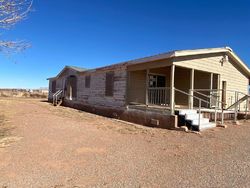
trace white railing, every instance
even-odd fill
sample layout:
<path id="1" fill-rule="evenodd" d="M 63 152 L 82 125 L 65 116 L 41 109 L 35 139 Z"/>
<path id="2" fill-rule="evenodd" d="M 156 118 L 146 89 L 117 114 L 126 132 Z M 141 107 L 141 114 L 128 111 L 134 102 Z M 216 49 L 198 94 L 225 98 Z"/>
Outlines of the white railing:
<path id="1" fill-rule="evenodd" d="M 201 108 L 204 107 L 213 110 L 214 114 L 214 122 L 217 123 L 217 112 L 221 113 L 221 123 L 223 126 L 224 122 L 224 111 L 233 108 L 234 112 L 235 121 L 237 121 L 237 117 L 238 113 L 241 109 L 241 103 L 246 102 L 245 107 L 244 105 L 245 116 L 247 120 L 249 101 L 250 96 L 241 92 L 237 91 L 230 90 L 226 90 L 227 93 L 230 93 L 230 99 L 232 95 L 234 99 L 235 100 L 230 100 L 229 104 L 224 102 L 222 98 L 222 92 L 226 92 L 222 90 L 212 89 L 198 89 L 190 90 L 189 93 L 186 92 L 176 88 L 174 88 L 174 92 L 178 92 L 191 98 L 198 101 L 199 124 L 200 126 L 200 122 Z M 170 101 L 170 88 L 168 87 L 153 87 L 147 89 L 147 95 L 146 99 L 147 99 L 146 103 L 150 105 L 168 106 L 171 108 Z M 175 108 L 175 104 L 174 103 L 173 108 Z M 171 109 L 170 110 L 175 111 L 175 109 Z M 190 107 L 191 108 L 194 106 Z"/>
<path id="2" fill-rule="evenodd" d="M 198 100 L 199 105 L 198 110 L 198 115 L 199 113 L 198 120 L 198 124 L 200 127 L 201 119 L 201 106 L 202 102 L 207 103 L 205 104 L 209 104 L 209 102 L 205 100 L 190 94 L 191 93 L 188 93 L 179 89 L 175 88 L 174 87 L 174 91 L 176 91 L 180 93 L 193 98 L 194 99 Z M 215 108 L 215 117 L 217 116 L 217 112 Z M 216 120 L 215 118 L 215 122 L 216 124 Z"/>
<path id="3" fill-rule="evenodd" d="M 57 92 L 53 94 L 53 105 L 56 105 L 58 100 L 62 98 L 63 96 L 63 90 L 58 90 Z"/>
<path id="4" fill-rule="evenodd" d="M 152 88 L 148 88 L 147 93 L 148 91 L 147 96 L 148 99 L 147 103 L 151 105 L 169 106 L 170 102 L 170 88 L 168 87 L 156 87 Z M 196 96 L 190 94 L 186 92 L 176 88 L 174 88 L 174 92 L 178 92 L 187 96 L 191 97 L 199 102 L 199 107 L 198 111 L 199 115 L 198 124 L 200 127 L 200 122 L 201 122 L 200 118 L 201 116 L 201 112 L 202 102 L 208 104 L 209 104 L 209 102 L 203 99 Z M 215 111 L 216 116 L 217 114 L 216 109 Z M 174 109 L 173 109 L 174 112 L 176 110 Z M 174 107 L 175 108 L 175 104 Z M 170 107 L 171 109 L 171 106 Z"/>
<path id="5" fill-rule="evenodd" d="M 152 105 L 168 106 L 169 105 L 170 93 L 170 88 L 166 87 L 155 87 L 153 88 L 148 88 L 147 95 L 148 95 L 148 99 L 147 103 L 151 105 Z"/>
<path id="6" fill-rule="evenodd" d="M 234 112 L 234 121 L 237 121 L 238 112 L 242 112 L 242 108 L 241 104 L 245 102 L 245 106 L 242 107 L 244 108 L 243 110 L 245 114 L 245 119 L 247 119 L 249 103 L 249 99 L 250 97 L 249 95 L 239 91 L 232 90 L 212 89 L 196 89 L 192 90 L 189 91 L 191 91 L 195 94 L 205 97 L 210 100 L 210 108 L 217 108 L 217 109 L 222 111 L 222 125 L 223 123 L 224 116 L 223 111 L 226 110 L 230 110 Z M 222 93 L 225 92 L 224 100 L 222 97 Z M 213 100 L 214 102 L 215 100 L 215 105 L 213 106 L 211 105 Z M 209 93 L 208 95 L 204 94 L 204 92 L 208 92 Z"/>

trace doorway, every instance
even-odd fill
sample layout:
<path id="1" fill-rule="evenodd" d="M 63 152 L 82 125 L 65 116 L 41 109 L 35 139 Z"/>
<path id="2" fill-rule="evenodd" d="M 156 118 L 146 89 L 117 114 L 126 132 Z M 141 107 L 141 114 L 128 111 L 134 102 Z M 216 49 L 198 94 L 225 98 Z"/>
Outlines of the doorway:
<path id="1" fill-rule="evenodd" d="M 72 75 L 68 77 L 66 81 L 66 95 L 67 99 L 72 100 L 76 99 L 77 95 L 77 77 L 73 75 Z"/>

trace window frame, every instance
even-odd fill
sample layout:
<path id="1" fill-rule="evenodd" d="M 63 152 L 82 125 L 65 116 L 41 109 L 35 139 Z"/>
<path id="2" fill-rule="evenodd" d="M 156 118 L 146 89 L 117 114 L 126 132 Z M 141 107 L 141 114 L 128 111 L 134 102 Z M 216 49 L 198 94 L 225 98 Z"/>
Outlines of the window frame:
<path id="1" fill-rule="evenodd" d="M 113 97 L 114 95 L 114 84 L 115 72 L 113 71 L 108 71 L 110 72 L 106 72 L 105 81 L 105 96 L 108 97 Z"/>
<path id="2" fill-rule="evenodd" d="M 90 88 L 91 84 L 91 75 L 86 75 L 85 78 L 85 88 Z"/>

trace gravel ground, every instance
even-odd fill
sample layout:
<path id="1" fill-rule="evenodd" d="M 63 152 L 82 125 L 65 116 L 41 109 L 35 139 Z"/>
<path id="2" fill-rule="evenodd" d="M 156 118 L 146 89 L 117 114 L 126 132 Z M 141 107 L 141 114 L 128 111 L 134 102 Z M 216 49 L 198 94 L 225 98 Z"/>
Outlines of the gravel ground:
<path id="1" fill-rule="evenodd" d="M 64 107 L 53 107 L 48 103 L 37 100 L 23 99 L 15 99 L 1 98 L 0 103 L 0 113 L 4 118 L 0 126 L 9 130 L 7 134 L 3 134 L 0 138 L 0 187 L 49 187 L 53 188 L 64 187 L 250 187 L 250 130 L 249 121 L 239 125 L 229 125 L 228 129 L 220 128 L 206 131 L 201 134 L 197 134 L 150 128 L 118 121 Z"/>

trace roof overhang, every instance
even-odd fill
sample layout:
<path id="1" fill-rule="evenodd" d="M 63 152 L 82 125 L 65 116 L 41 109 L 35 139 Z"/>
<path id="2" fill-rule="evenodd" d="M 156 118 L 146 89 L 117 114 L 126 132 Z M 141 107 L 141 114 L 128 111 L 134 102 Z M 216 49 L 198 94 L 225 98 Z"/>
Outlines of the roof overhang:
<path id="1" fill-rule="evenodd" d="M 250 71 L 248 67 L 233 51 L 230 47 L 224 47 L 222 48 L 212 48 L 204 49 L 188 50 L 184 50 L 174 51 L 166 53 L 156 55 L 148 57 L 138 59 L 129 61 L 127 62 L 127 66 L 132 66 L 138 64 L 155 61 L 172 58 L 179 57 L 191 56 L 198 55 L 213 54 L 220 53 L 224 53 L 226 54 L 234 60 L 241 69 L 247 76 L 249 79 L 250 77 Z"/>
<path id="2" fill-rule="evenodd" d="M 71 66 L 65 66 L 58 74 L 56 77 L 47 78 L 47 80 L 53 80 L 59 78 L 57 77 L 61 77 L 60 76 L 64 71 L 69 69 L 73 70 L 77 72 L 82 72 L 87 70 L 87 69 Z"/>
<path id="3" fill-rule="evenodd" d="M 230 47 L 223 47 L 221 48 L 211 48 L 203 49 L 187 50 L 183 50 L 173 51 L 156 55 L 137 59 L 124 62 L 111 65 L 95 69 L 89 69 L 89 70 L 77 67 L 69 66 L 65 66 L 61 72 L 55 77 L 49 78 L 46 80 L 50 80 L 57 79 L 66 69 L 70 69 L 74 70 L 79 73 L 94 72 L 98 70 L 105 70 L 111 68 L 116 68 L 120 66 L 131 66 L 143 63 L 152 62 L 160 60 L 168 59 L 178 57 L 184 57 L 197 55 L 214 54 L 220 53 L 224 53 L 227 55 L 237 63 L 237 65 L 244 74 L 249 78 L 250 78 L 250 71 L 248 67 L 233 51 Z"/>

